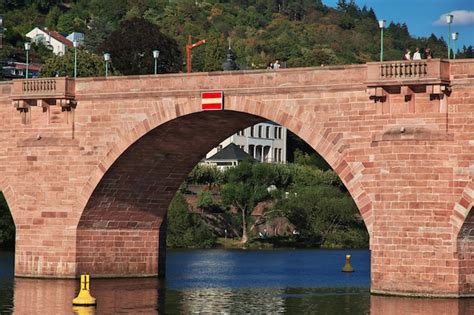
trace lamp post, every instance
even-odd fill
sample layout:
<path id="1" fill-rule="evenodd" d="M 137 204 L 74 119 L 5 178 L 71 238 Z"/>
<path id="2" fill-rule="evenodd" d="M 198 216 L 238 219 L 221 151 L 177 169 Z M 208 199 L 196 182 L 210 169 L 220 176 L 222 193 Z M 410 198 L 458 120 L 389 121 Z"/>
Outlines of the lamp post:
<path id="1" fill-rule="evenodd" d="M 156 76 L 157 72 L 157 60 L 159 57 L 160 51 L 158 50 L 153 50 L 154 66 L 154 73 Z"/>
<path id="2" fill-rule="evenodd" d="M 383 62 L 383 39 L 385 23 L 385 20 L 379 20 L 378 22 L 380 30 L 381 30 L 380 50 L 380 62 Z"/>
<path id="3" fill-rule="evenodd" d="M 453 59 L 456 59 L 456 41 L 458 37 L 459 33 L 458 32 L 454 32 L 450 35 L 452 35 L 453 45 Z"/>
<path id="4" fill-rule="evenodd" d="M 75 39 L 73 42 L 74 50 L 74 79 L 76 79 L 77 75 L 77 51 L 78 43 Z"/>
<path id="5" fill-rule="evenodd" d="M 4 17 L 0 16 L 0 49 L 4 48 L 3 47 L 3 34 L 4 30 L 3 25 L 3 18 Z"/>
<path id="6" fill-rule="evenodd" d="M 105 67 L 105 76 L 107 79 L 108 75 L 108 63 L 110 60 L 110 54 L 108 53 L 104 53 Z"/>
<path id="7" fill-rule="evenodd" d="M 446 15 L 446 21 L 448 25 L 448 58 L 449 60 L 451 55 L 450 51 L 451 31 L 451 25 L 453 21 L 453 15 L 449 14 L 450 15 Z"/>
<path id="8" fill-rule="evenodd" d="M 26 74 L 25 78 L 27 79 L 29 76 L 29 56 L 28 54 L 31 47 L 31 43 L 29 42 L 25 42 L 24 46 L 26 53 Z"/>

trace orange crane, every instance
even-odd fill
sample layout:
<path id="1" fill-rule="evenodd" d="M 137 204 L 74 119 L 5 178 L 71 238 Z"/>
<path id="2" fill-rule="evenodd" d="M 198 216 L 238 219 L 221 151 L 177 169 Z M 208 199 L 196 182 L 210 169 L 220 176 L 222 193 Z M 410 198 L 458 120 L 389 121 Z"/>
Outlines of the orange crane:
<path id="1" fill-rule="evenodd" d="M 187 73 L 191 73 L 192 71 L 192 49 L 206 43 L 206 39 L 203 39 L 193 44 L 192 42 L 191 35 L 189 35 L 188 42 L 188 43 L 186 46 L 186 59 L 187 69 Z"/>

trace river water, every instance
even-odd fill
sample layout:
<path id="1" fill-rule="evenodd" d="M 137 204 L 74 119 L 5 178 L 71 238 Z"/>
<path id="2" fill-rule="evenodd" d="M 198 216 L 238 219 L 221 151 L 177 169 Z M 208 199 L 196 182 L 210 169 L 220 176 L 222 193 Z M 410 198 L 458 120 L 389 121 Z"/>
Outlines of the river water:
<path id="1" fill-rule="evenodd" d="M 13 278 L 14 253 L 0 252 L 0 314 L 85 314 L 251 314 L 389 314 L 417 314 L 421 315 L 444 314 L 474 314 L 474 299 L 419 299 L 373 296 L 369 295 L 370 275 L 370 252 L 366 250 L 265 250 L 255 251 L 233 250 L 188 250 L 184 251 L 168 251 L 166 280 L 162 281 L 153 278 L 139 279 L 91 279 L 91 294 L 97 298 L 98 304 L 96 308 L 73 308 L 71 304 L 78 291 L 78 280 L 53 280 Z M 352 264 L 356 272 L 350 274 L 341 272 L 346 253 L 352 255 Z"/>

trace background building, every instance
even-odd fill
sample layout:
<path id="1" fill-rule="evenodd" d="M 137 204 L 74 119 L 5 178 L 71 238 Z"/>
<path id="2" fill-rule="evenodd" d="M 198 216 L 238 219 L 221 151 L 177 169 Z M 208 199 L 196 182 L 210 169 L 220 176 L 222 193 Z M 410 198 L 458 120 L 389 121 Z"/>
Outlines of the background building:
<path id="1" fill-rule="evenodd" d="M 271 121 L 267 121 L 242 130 L 223 141 L 217 147 L 213 149 L 206 155 L 206 159 L 211 157 L 231 143 L 236 145 L 253 158 L 261 162 L 274 163 L 286 163 L 287 133 L 287 129 Z"/>
<path id="2" fill-rule="evenodd" d="M 64 55 L 66 51 L 67 47 L 73 47 L 73 43 L 68 39 L 62 35 L 57 32 L 46 29 L 41 29 L 36 27 L 25 35 L 30 38 L 32 43 L 41 44 L 51 48 L 54 54 L 59 55 Z"/>

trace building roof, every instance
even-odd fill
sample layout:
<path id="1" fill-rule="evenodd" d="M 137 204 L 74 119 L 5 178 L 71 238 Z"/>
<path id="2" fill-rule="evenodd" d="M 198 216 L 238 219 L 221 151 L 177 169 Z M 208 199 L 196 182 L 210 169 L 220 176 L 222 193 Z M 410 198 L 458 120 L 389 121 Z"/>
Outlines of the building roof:
<path id="1" fill-rule="evenodd" d="M 40 64 L 33 63 L 29 63 L 28 67 L 29 71 L 40 71 L 42 65 Z M 15 62 L 14 65 L 15 68 L 18 69 L 26 69 L 26 63 L 23 63 Z"/>
<path id="2" fill-rule="evenodd" d="M 215 161 L 230 160 L 234 160 L 241 161 L 246 159 L 251 158 L 251 156 L 241 149 L 235 144 L 231 143 L 214 155 L 208 158 L 207 161 Z"/>
<path id="3" fill-rule="evenodd" d="M 51 31 L 47 29 L 42 29 L 42 31 L 46 33 L 53 38 L 60 42 L 69 47 L 73 47 L 73 42 L 67 39 L 67 38 L 55 31 Z"/>

